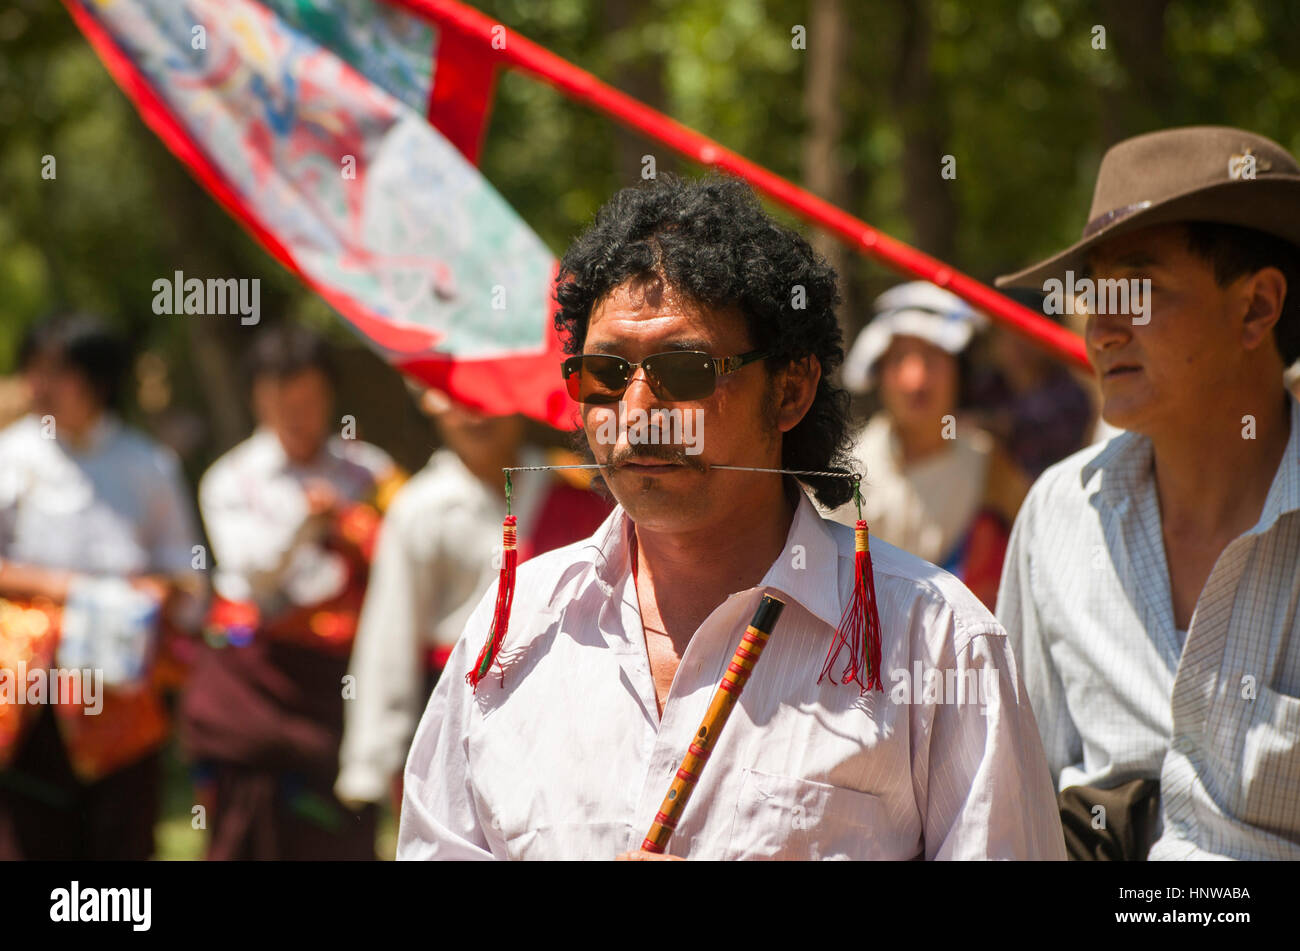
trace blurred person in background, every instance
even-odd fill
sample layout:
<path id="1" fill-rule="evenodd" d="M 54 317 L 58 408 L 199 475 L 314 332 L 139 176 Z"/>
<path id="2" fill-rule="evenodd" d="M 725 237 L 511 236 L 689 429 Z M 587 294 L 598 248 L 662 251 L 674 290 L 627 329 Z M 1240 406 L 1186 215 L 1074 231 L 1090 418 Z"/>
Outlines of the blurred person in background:
<path id="1" fill-rule="evenodd" d="M 94 316 L 70 313 L 35 325 L 21 346 L 19 360 L 31 413 L 0 432 L 0 673 L 14 685 L 22 669 L 95 670 L 81 685 L 81 696 L 59 693 L 50 677 L 45 699 L 35 705 L 16 704 L 13 695 L 0 695 L 0 859 L 147 859 L 153 854 L 162 778 L 160 750 L 169 732 L 161 691 L 166 651 L 162 637 L 181 633 L 201 616 L 206 581 L 192 563 L 199 541 L 188 490 L 174 454 L 124 423 L 116 410 L 128 361 L 126 344 Z"/>
<path id="2" fill-rule="evenodd" d="M 397 494 L 383 522 L 349 670 L 355 679 L 356 695 L 345 704 L 345 721 L 336 794 L 357 809 L 393 794 L 400 804 L 400 777 L 419 716 L 469 616 L 486 590 L 495 586 L 500 566 L 504 467 L 566 464 L 579 461 L 525 444 L 524 420 L 518 416 L 485 416 L 453 403 L 443 392 L 431 388 L 420 393 L 420 407 L 433 418 L 443 445 Z M 521 528 L 518 547 L 520 561 L 589 536 L 612 511 L 611 504 L 585 487 L 586 480 L 569 472 L 514 472 L 513 510 Z"/>
<path id="3" fill-rule="evenodd" d="M 15 375 L 7 377 L 0 377 L 0 429 L 5 428 L 30 412 L 30 396 L 27 386 L 20 375 Z"/>
<path id="4" fill-rule="evenodd" d="M 334 797 L 349 655 L 381 513 L 402 479 L 400 471 L 385 452 L 356 438 L 345 419 L 340 434 L 332 433 L 335 369 L 325 341 L 305 329 L 287 324 L 260 333 L 251 351 L 251 391 L 257 427 L 253 435 L 218 459 L 200 481 L 199 505 L 215 558 L 215 598 L 182 707 L 186 746 L 195 759 L 210 832 L 208 859 L 373 859 L 375 810 L 347 808 Z"/>
<path id="5" fill-rule="evenodd" d="M 981 320 L 963 300 L 932 284 L 918 281 L 900 285 L 880 296 L 875 303 L 876 316 L 859 335 L 845 363 L 844 383 L 853 392 L 877 391 L 881 406 L 855 438 L 851 452 L 863 475 L 863 514 L 873 534 L 956 575 L 990 608 L 995 602 L 1005 549 L 1015 515 L 1027 489 L 1027 481 L 995 439 L 969 422 L 956 421 L 970 369 L 963 358 Z M 830 514 L 836 520 L 852 526 L 858 515 L 852 501 Z"/>
<path id="6" fill-rule="evenodd" d="M 993 434 L 1030 481 L 1048 467 L 1089 443 L 1096 417 L 1093 398 L 1072 369 L 1053 357 L 1040 346 L 1013 332 L 1000 330 L 990 336 L 990 355 L 996 368 L 996 382 L 972 397 L 980 410 L 976 417 L 981 427 Z M 1043 294 L 1033 291 L 1012 288 L 1006 295 L 1039 314 L 1043 313 Z"/>

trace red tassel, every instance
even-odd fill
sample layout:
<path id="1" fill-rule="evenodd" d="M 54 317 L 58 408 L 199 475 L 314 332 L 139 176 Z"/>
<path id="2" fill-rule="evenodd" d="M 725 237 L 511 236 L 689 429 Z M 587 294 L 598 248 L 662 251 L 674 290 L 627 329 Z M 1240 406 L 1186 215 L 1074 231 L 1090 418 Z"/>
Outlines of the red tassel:
<path id="1" fill-rule="evenodd" d="M 478 656 L 474 668 L 466 674 L 466 680 L 475 690 L 496 660 L 507 632 L 515 585 L 517 561 L 517 548 L 516 517 L 508 514 L 503 521 L 503 549 L 501 573 L 499 579 L 496 604 L 489 636 Z"/>
<path id="2" fill-rule="evenodd" d="M 839 678 L 842 684 L 858 682 L 861 694 L 871 689 L 884 691 L 880 675 L 881 661 L 881 633 L 876 601 L 872 563 L 869 550 L 867 522 L 858 519 L 855 529 L 854 589 L 852 599 L 845 610 L 829 651 L 818 684 L 827 676 L 836 677 L 831 671 L 844 647 L 849 649 L 848 662 Z"/>

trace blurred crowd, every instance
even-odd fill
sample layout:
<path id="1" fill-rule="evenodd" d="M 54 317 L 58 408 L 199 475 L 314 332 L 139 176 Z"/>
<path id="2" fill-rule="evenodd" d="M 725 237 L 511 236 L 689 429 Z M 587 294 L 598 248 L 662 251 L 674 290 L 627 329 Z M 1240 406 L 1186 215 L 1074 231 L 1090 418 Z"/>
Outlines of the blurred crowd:
<path id="1" fill-rule="evenodd" d="M 400 794 L 400 769 L 420 711 L 473 605 L 491 583 L 500 557 L 501 467 L 542 463 L 543 451 L 526 444 L 520 417 L 479 417 L 430 389 L 413 394 L 435 421 L 441 445 L 410 479 L 384 451 L 335 426 L 336 361 L 322 338 L 289 324 L 261 333 L 248 354 L 248 388 L 258 427 L 203 474 L 196 496 L 184 482 L 175 454 L 121 418 L 129 360 L 124 344 L 96 317 L 72 313 L 38 324 L 21 347 L 21 377 L 5 386 L 12 421 L 0 434 L 0 668 L 103 671 L 102 704 L 88 680 L 83 695 L 55 703 L 0 702 L 0 858 L 144 859 L 154 854 L 165 743 L 177 729 L 197 791 L 194 828 L 206 830 L 209 859 L 374 858 L 377 806 Z M 609 503 L 580 485 L 529 472 L 518 480 L 520 505 L 538 510 L 519 546 L 524 557 L 589 535 L 609 511 Z"/>

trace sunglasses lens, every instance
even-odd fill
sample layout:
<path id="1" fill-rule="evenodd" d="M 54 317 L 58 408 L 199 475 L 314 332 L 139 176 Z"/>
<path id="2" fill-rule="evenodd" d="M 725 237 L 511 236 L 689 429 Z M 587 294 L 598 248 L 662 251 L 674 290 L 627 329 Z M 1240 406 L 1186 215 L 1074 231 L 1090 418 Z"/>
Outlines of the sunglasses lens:
<path id="1" fill-rule="evenodd" d="M 563 366 L 569 396 L 577 402 L 600 404 L 617 402 L 622 396 L 627 386 L 629 363 L 617 357 L 597 354 L 576 356 L 566 360 Z"/>
<path id="2" fill-rule="evenodd" d="M 645 368 L 653 383 L 659 398 L 676 401 L 691 401 L 705 398 L 714 391 L 717 379 L 712 358 L 706 352 L 682 351 L 654 355 L 645 361 Z"/>

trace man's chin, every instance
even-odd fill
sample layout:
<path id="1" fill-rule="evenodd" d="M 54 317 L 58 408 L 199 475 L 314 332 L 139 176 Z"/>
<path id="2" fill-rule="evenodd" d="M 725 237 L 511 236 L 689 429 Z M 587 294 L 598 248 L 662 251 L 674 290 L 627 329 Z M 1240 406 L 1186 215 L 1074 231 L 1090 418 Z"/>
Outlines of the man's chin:
<path id="1" fill-rule="evenodd" d="M 1139 400 L 1126 397 L 1112 396 L 1108 397 L 1103 394 L 1100 416 L 1103 421 L 1118 429 L 1141 433 L 1144 429 L 1144 423 L 1149 419 L 1151 407 L 1149 400 Z"/>
<path id="2" fill-rule="evenodd" d="M 702 474 L 693 468 L 679 466 L 675 467 L 656 467 L 652 470 L 624 467 L 605 474 L 606 484 L 613 496 L 635 521 L 650 527 L 667 527 L 664 523 L 686 522 L 703 497 L 700 481 Z"/>
<path id="3" fill-rule="evenodd" d="M 679 499 L 698 493 L 701 473 L 687 466 L 626 466 L 604 472 L 606 483 L 616 497 Z"/>

